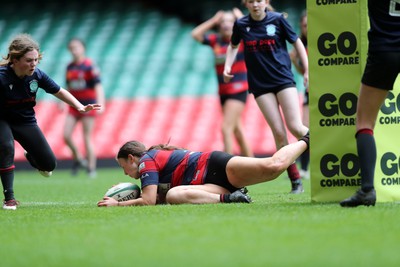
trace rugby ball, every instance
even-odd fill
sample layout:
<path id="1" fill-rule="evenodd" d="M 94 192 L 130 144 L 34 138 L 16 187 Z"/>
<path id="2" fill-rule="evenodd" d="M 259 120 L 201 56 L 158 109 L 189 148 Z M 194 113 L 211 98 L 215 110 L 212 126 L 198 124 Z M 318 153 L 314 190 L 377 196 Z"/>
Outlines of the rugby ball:
<path id="1" fill-rule="evenodd" d="M 114 186 L 107 190 L 105 194 L 105 196 L 113 198 L 119 202 L 133 199 L 137 199 L 140 195 L 141 191 L 139 186 L 133 183 L 126 182 L 124 183 L 120 183 Z"/>

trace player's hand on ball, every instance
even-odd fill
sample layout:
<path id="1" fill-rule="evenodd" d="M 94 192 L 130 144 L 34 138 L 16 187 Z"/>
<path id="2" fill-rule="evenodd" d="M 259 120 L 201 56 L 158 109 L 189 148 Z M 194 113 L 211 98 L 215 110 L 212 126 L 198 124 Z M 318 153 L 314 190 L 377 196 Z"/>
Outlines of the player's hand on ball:
<path id="1" fill-rule="evenodd" d="M 118 201 L 116 199 L 109 197 L 104 196 L 102 200 L 100 200 L 97 204 L 98 207 L 103 207 L 116 206 L 118 205 Z"/>

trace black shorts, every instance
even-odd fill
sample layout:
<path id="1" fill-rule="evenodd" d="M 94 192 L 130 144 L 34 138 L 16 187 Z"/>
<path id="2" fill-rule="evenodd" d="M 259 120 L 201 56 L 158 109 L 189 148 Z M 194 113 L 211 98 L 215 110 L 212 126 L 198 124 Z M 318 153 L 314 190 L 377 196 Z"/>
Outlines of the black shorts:
<path id="1" fill-rule="evenodd" d="M 248 91 L 253 94 L 255 98 L 259 97 L 260 96 L 268 93 L 272 93 L 276 94 L 281 91 L 288 88 L 295 87 L 296 87 L 296 84 L 294 83 L 290 83 L 275 87 L 265 90 L 267 89 L 252 89 Z"/>
<path id="2" fill-rule="evenodd" d="M 397 77 L 400 72 L 400 52 L 369 52 L 364 72 L 361 80 L 363 84 L 381 89 L 388 90 L 392 90 L 395 81 Z"/>
<path id="3" fill-rule="evenodd" d="M 214 184 L 222 187 L 226 189 L 232 193 L 233 192 L 239 189 L 233 186 L 228 180 L 226 172 L 226 167 L 228 162 L 233 156 L 233 155 L 220 151 L 214 151 L 211 155 L 209 161 L 206 175 L 204 180 L 204 184 Z"/>
<path id="4" fill-rule="evenodd" d="M 234 99 L 240 101 L 244 103 L 246 103 L 248 92 L 246 91 L 242 92 L 241 92 L 234 94 L 226 94 L 220 95 L 220 102 L 222 106 L 224 105 L 226 101 L 230 99 Z"/>

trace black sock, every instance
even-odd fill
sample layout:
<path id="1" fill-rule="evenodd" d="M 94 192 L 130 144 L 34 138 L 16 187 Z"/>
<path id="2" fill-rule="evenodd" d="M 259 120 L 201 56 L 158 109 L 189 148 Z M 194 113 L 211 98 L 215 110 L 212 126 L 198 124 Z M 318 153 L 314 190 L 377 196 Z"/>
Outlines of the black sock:
<path id="1" fill-rule="evenodd" d="M 301 169 L 306 171 L 308 168 L 310 156 L 309 150 L 308 150 L 304 152 L 300 155 L 300 161 Z"/>
<path id="2" fill-rule="evenodd" d="M 5 199 L 5 201 L 7 201 L 11 199 L 14 199 L 13 182 L 14 180 L 14 171 L 13 169 L 11 170 L 5 171 L 1 173 L 1 180 L 3 187 L 3 191 Z"/>
<path id="3" fill-rule="evenodd" d="M 231 200 L 229 198 L 230 194 L 220 194 L 220 202 L 223 203 L 231 203 Z"/>
<path id="4" fill-rule="evenodd" d="M 374 176 L 376 160 L 377 156 L 375 140 L 374 141 L 373 131 L 369 129 L 363 129 L 358 131 L 356 135 L 357 146 L 357 150 L 359 158 L 361 174 L 361 188 L 364 192 L 368 192 L 374 188 Z"/>

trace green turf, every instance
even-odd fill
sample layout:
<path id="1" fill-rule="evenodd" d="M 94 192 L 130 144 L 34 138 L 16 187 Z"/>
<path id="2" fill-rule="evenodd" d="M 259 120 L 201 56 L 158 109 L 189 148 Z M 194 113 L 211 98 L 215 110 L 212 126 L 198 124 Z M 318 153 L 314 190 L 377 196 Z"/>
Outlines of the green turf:
<path id="1" fill-rule="evenodd" d="M 116 182 L 131 181 L 118 169 L 100 169 L 96 179 L 89 179 L 83 175 L 72 177 L 65 171 L 56 171 L 51 178 L 44 178 L 35 172 L 17 172 L 15 183 L 16 195 L 21 204 L 17 211 L 0 210 L 0 234 L 1 240 L 0 265 L 9 267 L 18 266 L 180 266 L 198 267 L 230 266 L 399 266 L 400 258 L 398 251 L 400 236 L 400 218 L 399 205 L 392 203 L 379 203 L 374 207 L 360 207 L 353 209 L 343 209 L 336 203 L 310 204 L 309 181 L 305 181 L 306 194 L 289 196 L 289 180 L 283 177 L 265 184 L 249 187 L 254 203 L 250 204 L 187 205 L 173 206 L 96 208 L 96 203 L 110 186 Z"/>

